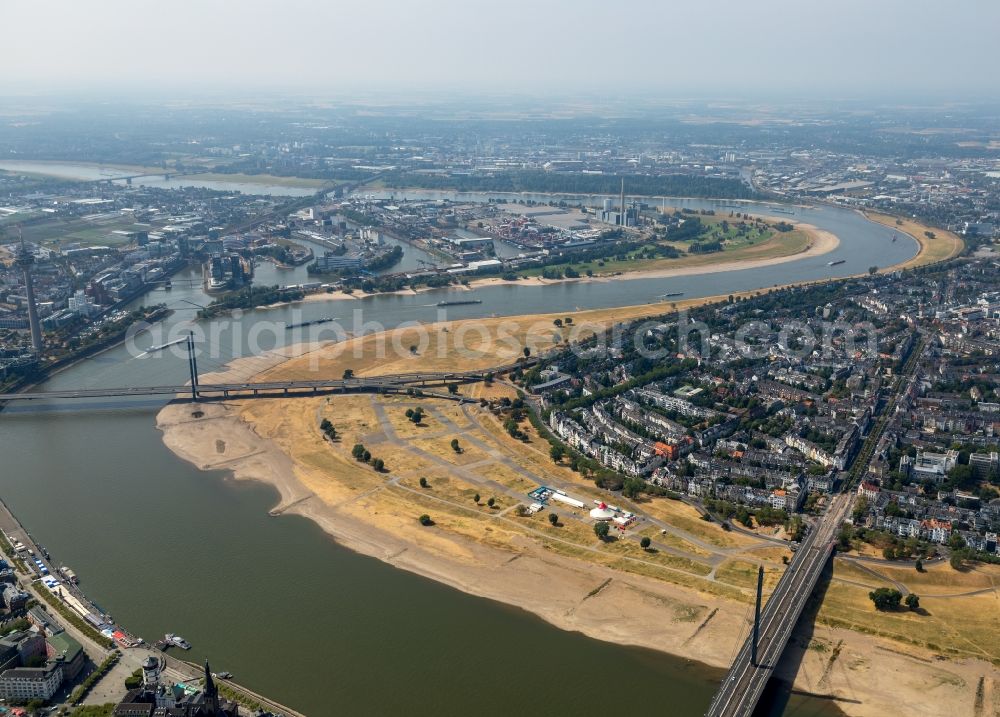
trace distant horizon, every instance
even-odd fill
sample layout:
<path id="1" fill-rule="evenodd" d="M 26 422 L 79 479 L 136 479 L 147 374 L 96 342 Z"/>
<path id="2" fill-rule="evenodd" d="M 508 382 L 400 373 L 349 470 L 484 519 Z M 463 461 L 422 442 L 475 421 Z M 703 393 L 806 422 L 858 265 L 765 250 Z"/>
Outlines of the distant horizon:
<path id="1" fill-rule="evenodd" d="M 994 72 L 995 29 L 1000 26 L 1000 4 L 961 0 L 945 5 L 930 2 L 845 0 L 835 5 L 789 0 L 761 0 L 750 5 L 707 0 L 696 3 L 626 0 L 613 7 L 595 0 L 535 2 L 516 0 L 485 7 L 464 0 L 433 0 L 417 5 L 399 0 L 384 0 L 361 7 L 353 3 L 288 0 L 280 5 L 253 0 L 235 6 L 222 0 L 180 0 L 170 3 L 113 0 L 91 3 L 54 0 L 47 3 L 8 4 L 0 10 L 0 22 L 10 30 L 0 51 L 0 79 L 6 95 L 195 96 L 214 94 L 302 94 L 321 97 L 343 94 L 497 93 L 507 95 L 622 98 L 650 96 L 772 100 L 967 101 L 1000 95 L 1000 75 Z"/>
<path id="2" fill-rule="evenodd" d="M 400 103 L 468 101 L 489 102 L 511 100 L 549 103 L 584 102 L 607 106 L 626 102 L 646 106 L 702 103 L 767 104 L 808 104 L 822 107 L 844 102 L 887 107 L 916 106 L 938 107 L 950 104 L 973 106 L 1000 105 L 1000 90 L 995 94 L 978 91 L 951 89 L 912 91 L 897 89 L 891 92 L 858 88 L 844 88 L 838 91 L 752 90 L 706 88 L 702 91 L 662 88 L 626 89 L 613 96 L 583 88 L 566 87 L 553 90 L 505 89 L 468 86 L 412 87 L 335 85 L 328 87 L 281 85 L 266 86 L 216 85 L 161 85 L 155 88 L 137 85 L 95 86 L 18 86 L 17 81 L 10 81 L 0 91 L 0 99 L 37 99 L 70 102 L 85 101 L 99 103 L 138 101 L 258 101 L 292 99 L 303 102 L 346 100 L 360 103 L 396 102 Z"/>
<path id="3" fill-rule="evenodd" d="M 682 110 L 688 107 L 738 111 L 784 109 L 822 112 L 891 110 L 910 111 L 945 111 L 951 109 L 1000 109 L 1000 93 L 995 97 L 946 92 L 915 95 L 901 92 L 894 95 L 857 93 L 814 95 L 791 93 L 761 93 L 743 94 L 718 91 L 701 94 L 664 91 L 659 94 L 652 91 L 624 93 L 612 98 L 595 93 L 569 89 L 559 92 L 508 91 L 454 88 L 412 89 L 339 87 L 326 89 L 281 87 L 263 88 L 162 87 L 156 90 L 122 87 L 112 89 L 52 88 L 19 89 L 8 84 L 0 90 L 0 102 L 30 105 L 48 104 L 54 107 L 114 106 L 134 104 L 185 107 L 270 106 L 277 102 L 294 103 L 281 109 L 296 110 L 314 106 L 410 108 L 447 106 L 463 102 L 471 110 L 504 106 L 523 111 L 528 103 L 539 109 L 587 109 L 638 112 Z M 0 106 L 0 117 L 10 107 Z"/>

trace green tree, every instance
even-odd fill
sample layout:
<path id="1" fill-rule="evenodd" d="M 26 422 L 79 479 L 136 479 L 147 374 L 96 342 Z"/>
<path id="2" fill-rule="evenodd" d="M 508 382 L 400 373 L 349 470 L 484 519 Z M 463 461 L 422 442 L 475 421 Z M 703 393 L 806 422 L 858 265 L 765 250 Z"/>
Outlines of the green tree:
<path id="1" fill-rule="evenodd" d="M 643 550 L 649 550 L 651 543 L 651 538 L 644 536 L 640 541 L 640 545 Z"/>
<path id="2" fill-rule="evenodd" d="M 845 524 L 841 529 L 838 536 L 838 548 L 845 551 L 851 549 L 851 541 L 853 537 L 853 531 L 850 525 Z"/>
<path id="3" fill-rule="evenodd" d="M 974 487 L 978 480 L 971 466 L 967 464 L 959 464 L 949 471 L 948 476 L 948 483 L 957 488 L 964 489 L 968 489 Z"/>
<path id="4" fill-rule="evenodd" d="M 476 493 L 473 497 L 474 502 L 478 505 L 481 499 L 481 498 L 480 494 Z"/>
<path id="5" fill-rule="evenodd" d="M 558 515 L 553 512 L 550 512 L 548 518 L 549 521 L 552 526 L 556 526 L 559 520 Z"/>
<path id="6" fill-rule="evenodd" d="M 343 379 L 345 380 L 353 378 L 354 374 L 354 373 L 353 369 L 345 369 L 343 373 Z"/>
<path id="7" fill-rule="evenodd" d="M 373 468 L 378 472 L 383 472 L 385 468 L 384 460 L 380 458 L 376 458 L 372 464 Z"/>
<path id="8" fill-rule="evenodd" d="M 138 668 L 125 679 L 124 684 L 126 689 L 134 689 L 141 686 L 143 678 L 142 677 L 142 669 Z"/>
<path id="9" fill-rule="evenodd" d="M 496 502 L 494 497 L 490 497 L 487 501 L 487 505 L 490 509 L 494 507 Z"/>
<path id="10" fill-rule="evenodd" d="M 520 431 L 517 423 L 512 419 L 508 419 L 503 423 L 504 428 L 510 436 L 516 438 L 520 436 Z"/>
<path id="11" fill-rule="evenodd" d="M 564 457 L 565 453 L 564 449 L 559 445 L 555 444 L 550 447 L 550 456 L 553 461 L 557 463 Z"/>
<path id="12" fill-rule="evenodd" d="M 637 478 L 630 477 L 625 479 L 623 486 L 622 492 L 624 496 L 631 499 L 635 499 L 639 497 L 641 493 L 646 487 L 645 482 Z"/>
<path id="13" fill-rule="evenodd" d="M 869 593 L 869 597 L 874 604 L 876 609 L 880 611 L 885 611 L 898 608 L 902 599 L 902 595 L 900 591 L 893 588 L 881 587 Z"/>
<path id="14" fill-rule="evenodd" d="M 917 610 L 919 607 L 919 598 L 916 594 L 910 593 L 905 597 L 905 605 L 911 610 Z"/>
<path id="15" fill-rule="evenodd" d="M 455 438 L 451 440 L 450 445 L 452 449 L 455 453 L 461 453 L 461 448 L 458 440 L 459 439 Z"/>
<path id="16" fill-rule="evenodd" d="M 594 530 L 595 534 L 599 539 L 603 540 L 607 540 L 610 530 L 609 525 L 605 521 L 600 521 L 594 525 Z"/>
<path id="17" fill-rule="evenodd" d="M 419 485 L 423 488 L 427 488 L 429 484 L 426 478 L 427 477 L 421 477 L 419 480 Z"/>
<path id="18" fill-rule="evenodd" d="M 953 550 L 950 557 L 949 562 L 951 567 L 956 570 L 960 570 L 964 568 L 965 554 L 963 550 Z"/>
<path id="19" fill-rule="evenodd" d="M 423 513 L 418 519 L 421 525 L 425 526 L 429 526 L 433 525 L 433 522 L 429 515 Z"/>
<path id="20" fill-rule="evenodd" d="M 797 542 L 801 542 L 805 535 L 805 524 L 801 517 L 797 515 L 792 517 L 791 517 L 785 526 L 791 540 Z"/>

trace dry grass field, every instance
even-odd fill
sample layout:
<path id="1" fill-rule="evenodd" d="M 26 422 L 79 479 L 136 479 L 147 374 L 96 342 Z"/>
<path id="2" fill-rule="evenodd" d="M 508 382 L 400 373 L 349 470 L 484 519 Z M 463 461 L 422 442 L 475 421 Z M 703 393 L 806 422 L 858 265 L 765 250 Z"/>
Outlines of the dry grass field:
<path id="1" fill-rule="evenodd" d="M 832 582 L 828 586 L 818 616 L 820 622 L 881 636 L 944 654 L 985 659 L 1000 665 L 1000 566 L 981 565 L 971 569 L 955 570 L 945 562 L 928 566 L 925 572 L 867 562 L 863 568 L 839 558 L 835 563 Z M 876 611 L 867 594 L 876 587 L 893 587 L 900 585 L 920 597 L 920 609 L 916 611 L 906 609 L 884 612 Z"/>

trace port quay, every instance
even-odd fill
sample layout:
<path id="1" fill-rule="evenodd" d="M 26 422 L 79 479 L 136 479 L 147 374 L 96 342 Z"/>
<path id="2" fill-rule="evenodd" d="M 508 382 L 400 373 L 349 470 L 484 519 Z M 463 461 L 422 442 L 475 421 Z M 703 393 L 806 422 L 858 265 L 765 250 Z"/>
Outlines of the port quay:
<path id="1" fill-rule="evenodd" d="M 49 621 L 57 623 L 82 644 L 92 658 L 99 655 L 101 659 L 111 653 L 107 643 L 99 644 L 90 633 L 79 629 L 51 607 L 51 603 L 59 603 L 78 617 L 121 650 L 123 662 L 130 667 L 137 669 L 147 657 L 152 656 L 161 661 L 167 676 L 179 682 L 189 683 L 201 679 L 204 673 L 202 666 L 172 656 L 133 635 L 124 627 L 117 624 L 86 596 L 75 581 L 76 574 L 64 566 L 56 567 L 57 563 L 34 539 L 4 502 L 0 498 L 0 530 L 14 553 L 9 556 L 21 587 L 28 591 L 49 616 Z M 224 685 L 245 702 L 254 703 L 275 714 L 287 717 L 306 717 L 300 713 L 226 678 Z M 155 644 L 166 648 L 167 644 L 162 640 Z"/>

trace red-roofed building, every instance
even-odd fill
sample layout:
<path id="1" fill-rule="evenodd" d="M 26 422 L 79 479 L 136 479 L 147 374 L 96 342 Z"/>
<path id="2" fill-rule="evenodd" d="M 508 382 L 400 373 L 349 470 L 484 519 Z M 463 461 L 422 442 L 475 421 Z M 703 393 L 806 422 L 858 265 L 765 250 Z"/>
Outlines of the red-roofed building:
<path id="1" fill-rule="evenodd" d="M 880 487 L 873 483 L 866 481 L 862 481 L 857 490 L 857 495 L 863 497 L 870 502 L 876 501 L 880 492 Z"/>

